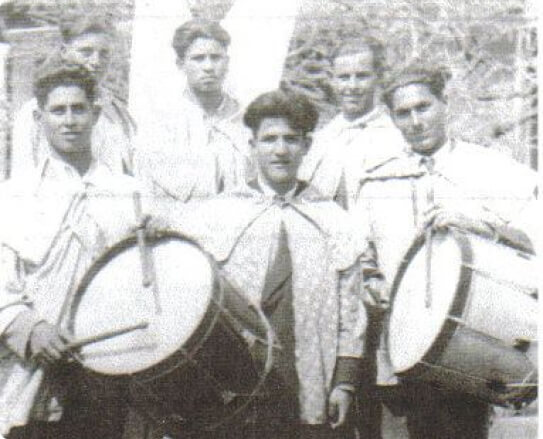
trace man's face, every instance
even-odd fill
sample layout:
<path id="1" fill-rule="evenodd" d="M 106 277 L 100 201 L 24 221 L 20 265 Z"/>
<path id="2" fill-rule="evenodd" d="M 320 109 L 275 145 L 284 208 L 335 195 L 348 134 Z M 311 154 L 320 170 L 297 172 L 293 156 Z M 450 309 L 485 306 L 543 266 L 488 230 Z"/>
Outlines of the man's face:
<path id="1" fill-rule="evenodd" d="M 423 154 L 431 154 L 438 150 L 446 141 L 446 103 L 439 99 L 432 93 L 427 85 L 418 83 L 414 83 L 399 88 L 394 91 L 391 102 L 392 106 L 391 110 L 393 119 L 396 125 L 401 131 L 404 137 L 414 151 Z"/>
<path id="2" fill-rule="evenodd" d="M 97 117 L 97 112 L 82 88 L 76 85 L 61 85 L 51 90 L 43 107 L 37 111 L 36 116 L 43 129 L 50 146 L 61 155 L 82 153 L 90 149 L 92 129 Z"/>
<path id="3" fill-rule="evenodd" d="M 275 189 L 282 188 L 290 188 L 295 184 L 297 172 L 303 158 L 309 146 L 310 141 L 303 133 L 290 127 L 288 120 L 282 117 L 275 118 L 266 118 L 261 121 L 260 125 L 251 142 L 256 160 L 262 175 L 270 186 Z"/>
<path id="4" fill-rule="evenodd" d="M 353 54 L 340 55 L 334 60 L 332 86 L 339 104 L 342 112 L 348 120 L 353 120 L 371 111 L 374 107 L 374 96 L 378 81 L 378 77 L 374 70 L 374 63 L 373 54 L 369 48 L 359 53 Z"/>
<path id="5" fill-rule="evenodd" d="M 228 57 L 225 49 L 217 40 L 206 38 L 196 38 L 188 48 L 183 59 L 177 62 L 186 75 L 189 88 L 194 92 L 198 94 L 212 94 L 221 93 L 228 66 Z"/>
<path id="6" fill-rule="evenodd" d="M 101 33 L 89 33 L 78 36 L 64 46 L 66 58 L 75 63 L 85 66 L 91 73 L 95 75 L 98 81 L 102 79 L 106 73 L 111 59 L 111 42 L 108 35 Z"/>

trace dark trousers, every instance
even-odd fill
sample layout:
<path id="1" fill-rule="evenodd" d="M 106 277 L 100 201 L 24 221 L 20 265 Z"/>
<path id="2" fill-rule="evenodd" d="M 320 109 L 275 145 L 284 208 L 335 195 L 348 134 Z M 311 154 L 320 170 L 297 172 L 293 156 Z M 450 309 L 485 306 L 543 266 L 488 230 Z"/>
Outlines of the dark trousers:
<path id="1" fill-rule="evenodd" d="M 362 439 L 382 439 L 383 404 L 387 406 L 394 416 L 405 416 L 407 423 L 407 428 L 410 439 L 487 439 L 489 434 L 490 406 L 486 403 L 469 396 L 437 388 L 423 382 L 405 382 L 396 386 L 376 386 L 377 370 L 376 354 L 379 344 L 383 323 L 383 314 L 377 310 L 368 309 L 368 324 L 365 347 L 366 356 L 364 360 L 361 386 L 354 421 Z"/>
<path id="2" fill-rule="evenodd" d="M 333 430 L 328 424 L 310 425 L 301 424 L 299 420 L 298 396 L 289 387 L 284 385 L 283 381 L 273 371 L 268 379 L 266 392 L 256 397 L 239 418 L 213 431 L 199 431 L 189 435 L 180 433 L 179 439 L 354 439 L 354 430 L 352 424 Z"/>
<path id="3" fill-rule="evenodd" d="M 467 395 L 444 391 L 425 384 L 406 384 L 407 399 L 406 404 L 406 411 L 407 425 L 410 438 L 415 439 L 487 439 L 489 434 L 489 424 L 490 408 L 489 404 Z"/>
<path id="4" fill-rule="evenodd" d="M 63 414 L 60 422 L 33 422 L 23 427 L 13 428 L 7 438 L 11 439 L 97 439 L 121 439 L 127 414 L 127 389 L 126 382 L 122 379 L 117 378 L 101 377 L 86 373 L 80 368 L 74 365 L 69 365 L 57 371 L 56 377 L 66 390 L 66 397 L 63 403 Z"/>
<path id="5" fill-rule="evenodd" d="M 384 387 L 375 387 L 374 391 L 361 396 L 357 412 L 358 418 L 356 422 L 361 438 L 382 439 L 382 419 L 383 405 L 387 406 L 394 416 L 406 417 L 407 428 L 410 439 L 487 439 L 489 434 L 490 416 L 490 407 L 488 403 L 476 399 L 468 395 L 456 393 L 436 388 L 424 383 L 405 383 L 398 386 Z"/>

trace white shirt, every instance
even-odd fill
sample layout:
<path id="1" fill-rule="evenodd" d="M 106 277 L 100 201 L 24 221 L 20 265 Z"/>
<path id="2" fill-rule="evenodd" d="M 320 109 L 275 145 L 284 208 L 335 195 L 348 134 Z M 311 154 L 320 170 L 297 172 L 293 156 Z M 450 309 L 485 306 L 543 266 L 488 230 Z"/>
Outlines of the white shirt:
<path id="1" fill-rule="evenodd" d="M 394 125 L 384 108 L 379 107 L 352 121 L 347 121 L 341 113 L 314 135 L 314 141 L 301 166 L 298 175 L 301 180 L 308 182 L 326 197 L 340 201 L 347 209 L 354 202 L 360 185 L 360 181 L 367 169 L 371 168 L 398 154 L 405 149 L 405 142 L 400 132 Z"/>
<path id="2" fill-rule="evenodd" d="M 238 103 L 226 94 L 218 110 L 211 115 L 207 114 L 191 95 L 185 94 L 178 102 L 176 108 L 172 108 L 168 117 L 157 121 L 147 129 L 139 128 L 136 164 L 139 174 L 155 196 L 184 202 L 196 198 L 205 198 L 234 188 L 244 182 L 249 165 L 248 146 L 248 133 L 241 125 Z"/>
<path id="3" fill-rule="evenodd" d="M 34 119 L 34 113 L 38 108 L 37 100 L 33 98 L 24 104 L 14 117 L 12 136 L 12 153 L 10 177 L 18 177 L 26 175 L 42 163 L 49 154 L 49 146 L 41 127 Z M 93 155 L 113 172 L 120 174 L 126 171 L 131 171 L 132 156 L 130 135 L 124 130 L 124 125 L 133 124 L 131 120 L 124 122 L 120 112 L 113 108 L 113 104 L 104 103 L 101 114 L 97 121 L 92 134 Z"/>
<path id="4" fill-rule="evenodd" d="M 26 348 L 30 332 L 38 321 L 45 320 L 54 325 L 63 325 L 72 294 L 92 262 L 107 246 L 127 234 L 134 222 L 132 207 L 132 192 L 138 188 L 132 178 L 114 174 L 103 164 L 94 162 L 84 177 L 60 159 L 48 156 L 29 178 L 11 179 L 0 187 L 5 213 L 0 220 L 0 331 L 3 339 L 1 349 L 3 356 L 0 366 L 0 434 L 6 434 L 11 427 L 26 424 L 30 419 L 47 420 L 58 420 L 61 414 L 62 391 L 57 389 L 47 374 L 26 358 Z"/>

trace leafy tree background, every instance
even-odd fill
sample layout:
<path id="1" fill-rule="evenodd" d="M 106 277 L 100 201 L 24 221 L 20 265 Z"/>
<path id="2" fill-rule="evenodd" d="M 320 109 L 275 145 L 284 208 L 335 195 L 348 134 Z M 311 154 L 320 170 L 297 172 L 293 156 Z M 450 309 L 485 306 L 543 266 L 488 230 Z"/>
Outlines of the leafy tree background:
<path id="1" fill-rule="evenodd" d="M 453 74 L 448 89 L 451 112 L 450 127 L 451 135 L 504 151 L 520 161 L 536 168 L 537 122 L 537 41 L 536 18 L 530 15 L 524 0 L 304 0 L 295 28 L 283 74 L 283 85 L 308 95 L 321 109 L 323 123 L 337 111 L 330 85 L 330 59 L 335 49 L 342 41 L 364 34 L 375 36 L 384 43 L 387 73 L 415 59 L 431 64 L 447 65 Z M 78 14 L 98 11 L 118 29 L 119 41 L 107 86 L 121 96 L 127 97 L 130 34 L 134 5 L 133 0 L 14 0 L 3 3 L 0 9 L 4 40 L 15 29 L 28 29 L 54 25 Z M 227 12 L 234 0 L 189 0 L 193 15 L 221 19 Z M 0 129 L 9 130 L 9 119 L 0 121 Z M 36 49 L 35 58 L 42 56 Z M 0 102 L 5 108 L 10 103 Z M 18 56 L 15 48 L 12 56 Z"/>

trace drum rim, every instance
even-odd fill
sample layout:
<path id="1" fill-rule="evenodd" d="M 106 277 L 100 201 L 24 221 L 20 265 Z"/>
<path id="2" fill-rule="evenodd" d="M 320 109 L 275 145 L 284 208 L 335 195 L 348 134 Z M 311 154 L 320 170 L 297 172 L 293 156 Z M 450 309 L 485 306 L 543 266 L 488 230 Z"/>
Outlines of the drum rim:
<path id="1" fill-rule="evenodd" d="M 467 267 L 473 264 L 473 248 L 464 231 L 454 228 L 449 228 L 446 232 L 433 231 L 432 236 L 436 234 L 449 235 L 454 239 L 459 247 L 461 256 L 461 265 L 455 295 L 448 312 L 447 316 L 462 317 L 469 298 L 470 287 L 472 280 L 472 270 Z M 424 374 L 425 368 L 421 362 L 433 364 L 437 363 L 444 353 L 449 343 L 454 336 L 459 323 L 448 318 L 443 323 L 440 331 L 429 349 L 415 365 L 404 371 L 394 373 L 400 377 L 416 377 Z M 388 315 L 385 327 L 385 339 L 387 343 L 387 352 L 390 356 L 389 324 L 393 309 L 394 302 L 397 292 L 410 263 L 418 252 L 422 249 L 426 241 L 426 233 L 418 235 L 405 254 L 392 284 L 390 297 L 391 309 Z"/>
<path id="2" fill-rule="evenodd" d="M 146 237 L 151 244 L 166 240 L 178 240 L 186 242 L 196 247 L 205 256 L 211 267 L 213 274 L 213 285 L 208 307 L 202 318 L 200 324 L 195 331 L 186 341 L 183 347 L 187 346 L 188 353 L 180 348 L 154 365 L 140 371 L 129 374 L 107 374 L 95 371 L 82 363 L 84 368 L 106 376 L 130 376 L 142 382 L 156 378 L 181 365 L 184 361 L 188 361 L 187 356 L 195 354 L 205 342 L 210 331 L 213 326 L 218 314 L 216 306 L 209 306 L 210 302 L 222 303 L 224 291 L 218 275 L 218 265 L 212 257 L 197 242 L 183 234 L 172 230 L 156 231 Z M 137 245 L 137 238 L 134 233 L 125 237 L 106 250 L 93 262 L 79 283 L 69 307 L 67 322 L 67 329 L 73 334 L 74 326 L 78 305 L 90 283 L 106 264 L 125 251 Z"/>
<path id="3" fill-rule="evenodd" d="M 189 356 L 196 355 L 201 347 L 205 344 L 217 321 L 221 312 L 220 306 L 225 300 L 224 279 L 219 276 L 220 270 L 219 265 L 211 255 L 206 251 L 194 240 L 181 233 L 171 230 L 155 231 L 146 238 L 152 243 L 164 240 L 177 239 L 193 245 L 203 253 L 210 264 L 213 274 L 213 290 L 206 310 L 198 327 L 182 346 L 173 353 L 158 363 L 138 372 L 128 374 L 108 374 L 97 372 L 81 363 L 86 370 L 106 376 L 123 376 L 130 379 L 138 388 L 145 388 L 145 383 L 161 376 L 189 361 Z M 106 250 L 91 265 L 81 280 L 68 308 L 67 329 L 73 333 L 77 306 L 87 288 L 94 278 L 107 263 L 123 252 L 137 245 L 137 238 L 134 233 L 125 237 Z M 219 426 L 227 424 L 242 414 L 255 396 L 265 383 L 269 370 L 264 369 L 249 397 L 227 417 L 208 425 L 196 423 L 186 427 L 188 432 L 192 432 L 215 429 Z M 267 326 L 268 351 L 267 356 L 267 367 L 272 365 L 273 357 L 274 338 L 271 329 Z M 263 322 L 267 322 L 266 317 L 259 309 L 255 308 Z M 175 412 L 168 409 L 173 415 Z"/>

